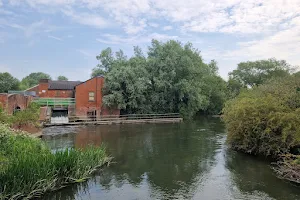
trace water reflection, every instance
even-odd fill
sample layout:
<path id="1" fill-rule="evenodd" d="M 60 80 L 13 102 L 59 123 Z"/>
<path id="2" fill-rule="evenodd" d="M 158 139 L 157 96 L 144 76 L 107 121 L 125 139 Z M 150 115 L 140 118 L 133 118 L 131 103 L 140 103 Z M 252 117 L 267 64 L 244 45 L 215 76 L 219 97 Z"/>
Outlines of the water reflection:
<path id="1" fill-rule="evenodd" d="M 75 185 L 49 195 L 44 198 L 48 200 L 61 199 L 273 199 L 297 199 L 300 192 L 294 187 L 275 178 L 266 162 L 227 150 L 224 144 L 225 136 L 223 124 L 217 119 L 208 119 L 204 118 L 200 120 L 178 124 L 155 124 L 99 126 L 78 127 L 66 135 L 58 134 L 62 128 L 51 129 L 50 134 L 44 138 L 53 149 L 71 145 L 77 148 L 83 148 L 89 144 L 99 145 L 104 142 L 117 163 L 105 169 L 85 184 Z M 275 188 L 282 188 L 286 191 L 282 191 Z"/>

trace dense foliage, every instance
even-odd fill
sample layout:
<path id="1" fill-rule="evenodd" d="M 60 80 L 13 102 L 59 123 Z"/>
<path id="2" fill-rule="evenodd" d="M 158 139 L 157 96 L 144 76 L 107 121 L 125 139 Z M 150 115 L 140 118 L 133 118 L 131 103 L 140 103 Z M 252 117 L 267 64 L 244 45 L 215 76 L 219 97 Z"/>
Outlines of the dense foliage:
<path id="1" fill-rule="evenodd" d="M 179 112 L 186 117 L 191 117 L 200 111 L 212 114 L 218 113 L 222 107 L 226 97 L 226 82 L 218 76 L 217 71 L 218 69 L 215 60 L 208 64 L 204 63 L 202 58 L 198 50 L 194 49 L 190 43 L 183 45 L 176 41 L 170 41 L 163 43 L 153 40 L 151 45 L 148 49 L 147 57 L 144 55 L 140 48 L 134 47 L 134 55 L 128 59 L 122 51 L 116 52 L 115 57 L 110 48 L 104 50 L 97 58 L 101 63 L 93 71 L 92 76 L 96 76 L 104 73 L 106 82 L 104 93 L 105 95 L 103 99 L 105 104 L 110 107 L 120 107 L 124 113 L 175 113 Z"/>
<path id="2" fill-rule="evenodd" d="M 0 199 L 28 199 L 36 197 L 40 197 L 43 193 L 61 188 L 67 184 L 85 181 L 95 169 L 109 161 L 104 148 L 93 147 L 89 147 L 85 149 L 68 149 L 54 153 L 40 140 L 27 136 L 20 132 L 16 133 L 11 130 L 5 125 L 0 123 Z"/>
<path id="3" fill-rule="evenodd" d="M 30 124 L 37 126 L 38 126 L 38 121 L 39 117 L 40 107 L 39 105 L 35 103 L 31 103 L 28 107 L 27 109 L 20 111 L 15 112 L 13 115 L 9 115 L 5 112 L 4 111 L 0 111 L 0 123 L 4 123 L 9 125 L 12 126 L 20 126 Z"/>
<path id="4" fill-rule="evenodd" d="M 37 73 L 32 73 L 22 79 L 21 82 L 20 88 L 24 90 L 39 84 L 39 80 L 42 79 L 51 79 L 51 76 L 45 73 L 41 72 L 35 72 Z"/>
<path id="5" fill-rule="evenodd" d="M 226 103 L 224 110 L 224 120 L 227 126 L 228 132 L 228 143 L 234 148 L 249 153 L 276 156 L 280 154 L 288 153 L 292 149 L 300 145 L 300 79 L 295 75 L 289 75 L 282 78 L 272 80 L 264 84 L 242 92 L 240 95 Z"/>
<path id="6" fill-rule="evenodd" d="M 18 90 L 19 88 L 19 80 L 15 78 L 10 74 L 6 72 L 2 73 L 0 73 L 0 93 L 5 93 L 9 91 L 7 90 Z"/>
<path id="7" fill-rule="evenodd" d="M 277 60 L 273 58 L 274 59 L 263 60 L 251 61 L 243 62 L 239 63 L 237 69 L 229 73 L 229 77 L 234 80 L 240 83 L 244 87 L 250 87 L 257 86 L 263 83 L 271 78 L 277 77 L 281 77 L 289 75 L 292 69 L 291 65 L 290 65 L 284 60 Z"/>

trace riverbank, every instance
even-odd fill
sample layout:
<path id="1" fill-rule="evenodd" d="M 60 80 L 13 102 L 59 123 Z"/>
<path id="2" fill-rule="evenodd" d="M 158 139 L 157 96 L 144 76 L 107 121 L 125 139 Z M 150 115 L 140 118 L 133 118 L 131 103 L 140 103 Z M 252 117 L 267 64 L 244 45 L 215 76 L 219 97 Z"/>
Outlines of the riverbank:
<path id="1" fill-rule="evenodd" d="M 0 124 L 0 199 L 21 199 L 26 198 L 28 199 L 37 198 L 48 192 L 57 190 L 73 183 L 83 182 L 89 178 L 91 174 L 104 165 L 110 163 L 111 159 L 106 153 L 105 147 L 97 147 L 89 146 L 83 149 L 75 149 L 73 148 L 67 149 L 53 153 L 47 145 L 39 139 L 31 137 L 20 131 L 14 131 L 4 124 Z"/>
<path id="2" fill-rule="evenodd" d="M 300 171 L 300 160 L 298 156 L 300 152 L 300 81 L 299 77 L 293 76 L 288 76 L 268 82 L 257 87 L 243 91 L 235 98 L 227 102 L 223 111 L 223 117 L 228 132 L 227 137 L 227 142 L 231 148 L 246 153 L 256 155 L 261 155 L 272 158 L 278 161 L 275 170 L 279 177 L 294 182 L 299 183 Z"/>

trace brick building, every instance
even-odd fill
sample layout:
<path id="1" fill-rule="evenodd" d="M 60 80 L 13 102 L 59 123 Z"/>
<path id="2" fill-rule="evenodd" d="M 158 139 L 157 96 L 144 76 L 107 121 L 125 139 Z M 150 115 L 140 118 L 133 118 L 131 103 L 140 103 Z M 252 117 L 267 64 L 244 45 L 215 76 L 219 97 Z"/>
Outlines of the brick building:
<path id="1" fill-rule="evenodd" d="M 41 79 L 38 85 L 28 89 L 25 91 L 34 91 L 38 97 L 43 98 L 74 98 L 75 96 L 75 89 L 74 91 L 75 86 L 81 83 L 80 81 L 54 81 L 47 79 Z"/>
<path id="2" fill-rule="evenodd" d="M 75 103 L 76 115 L 78 116 L 82 116 L 87 115 L 93 117 L 99 116 L 101 115 L 102 105 L 103 105 L 102 100 L 102 91 L 104 84 L 104 78 L 103 76 L 99 76 L 94 78 L 93 78 L 79 84 L 75 86 Z"/>
<path id="3" fill-rule="evenodd" d="M 92 78 L 84 82 L 76 81 L 56 81 L 45 79 L 41 79 L 38 85 L 34 86 L 19 94 L 0 94 L 0 108 L 7 110 L 10 115 L 17 109 L 24 110 L 33 99 L 41 105 L 46 107 L 42 108 L 41 109 L 40 119 L 45 119 L 51 117 L 67 116 L 88 117 L 94 118 L 106 115 L 120 115 L 119 109 L 111 110 L 104 107 L 102 99 L 103 97 L 102 90 L 104 86 L 104 76 L 97 76 L 99 77 Z"/>
<path id="4" fill-rule="evenodd" d="M 76 81 L 54 81 L 45 79 L 41 79 L 39 85 L 28 89 L 27 91 L 35 91 L 36 95 L 42 100 L 48 98 L 54 99 L 67 98 L 72 98 L 73 102 L 69 101 L 60 100 L 62 105 L 65 101 L 65 106 L 58 107 L 53 105 L 52 111 L 58 115 L 61 115 L 63 111 L 65 116 L 67 111 L 67 116 L 90 117 L 95 118 L 104 115 L 119 115 L 120 113 L 119 109 L 112 110 L 105 108 L 102 100 L 103 96 L 102 92 L 104 85 L 104 76 L 99 76 L 90 79 L 84 82 Z M 75 105 L 71 104 L 74 102 Z M 67 103 L 70 102 L 70 104 Z"/>

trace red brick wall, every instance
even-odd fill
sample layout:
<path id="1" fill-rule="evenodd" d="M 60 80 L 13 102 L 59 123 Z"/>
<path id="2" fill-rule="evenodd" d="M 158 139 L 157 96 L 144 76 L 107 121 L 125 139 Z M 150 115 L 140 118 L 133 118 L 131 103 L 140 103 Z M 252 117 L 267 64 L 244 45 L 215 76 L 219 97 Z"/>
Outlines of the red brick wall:
<path id="1" fill-rule="evenodd" d="M 43 98 L 48 97 L 48 82 L 41 82 L 39 83 L 39 87 L 38 91 L 40 91 L 36 94 L 40 97 Z"/>
<path id="2" fill-rule="evenodd" d="M 0 102 L 3 108 L 8 114 L 12 114 L 16 107 L 20 107 L 22 109 L 20 110 L 26 109 L 32 100 L 33 98 L 30 96 L 26 96 L 19 94 L 0 94 Z M 7 103 L 8 101 L 8 105 L 7 107 Z"/>
<path id="3" fill-rule="evenodd" d="M 30 88 L 34 90 L 27 90 L 30 91 L 38 91 L 36 92 L 37 96 L 38 96 L 42 98 L 74 98 L 74 90 L 48 90 L 48 80 L 41 80 L 37 88 Z"/>
<path id="4" fill-rule="evenodd" d="M 52 98 L 74 98 L 74 91 L 72 90 L 48 90 L 47 95 L 47 97 Z"/>
<path id="5" fill-rule="evenodd" d="M 100 115 L 100 113 L 102 106 L 102 91 L 104 84 L 104 78 L 102 77 L 95 77 L 77 86 L 76 87 L 75 91 L 76 109 L 76 115 L 79 116 L 86 116 L 88 111 L 96 110 L 97 111 L 97 115 Z M 89 92 L 94 92 L 95 96 L 94 97 L 94 101 L 89 101 Z"/>
<path id="6" fill-rule="evenodd" d="M 0 94 L 0 107 L 2 110 L 6 110 L 7 104 L 7 94 Z"/>

